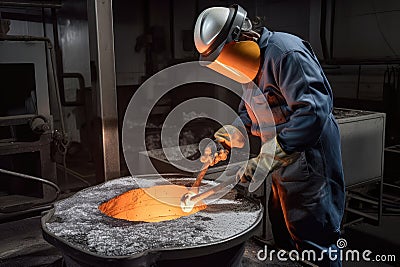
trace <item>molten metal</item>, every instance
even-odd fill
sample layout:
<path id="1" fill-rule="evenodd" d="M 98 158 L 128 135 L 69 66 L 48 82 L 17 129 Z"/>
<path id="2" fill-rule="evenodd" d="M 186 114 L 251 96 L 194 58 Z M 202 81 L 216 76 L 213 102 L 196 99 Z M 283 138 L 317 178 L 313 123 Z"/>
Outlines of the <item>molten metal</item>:
<path id="1" fill-rule="evenodd" d="M 142 188 L 131 190 L 112 199 L 104 203 L 99 206 L 100 211 L 111 217 L 132 221 L 157 222 L 177 219 L 183 216 L 188 216 L 206 208 L 206 205 L 201 203 L 197 203 L 190 212 L 184 212 L 181 207 L 181 200 L 182 196 L 189 192 L 187 188 L 183 186 L 173 185 L 160 185 L 142 189 Z"/>

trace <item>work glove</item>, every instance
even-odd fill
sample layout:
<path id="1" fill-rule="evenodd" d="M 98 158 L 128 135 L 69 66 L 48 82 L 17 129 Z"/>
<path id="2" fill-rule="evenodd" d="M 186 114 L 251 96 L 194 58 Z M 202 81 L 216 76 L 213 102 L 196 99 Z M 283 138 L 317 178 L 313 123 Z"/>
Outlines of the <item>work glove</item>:
<path id="1" fill-rule="evenodd" d="M 245 138 L 241 131 L 239 129 L 234 126 L 230 125 L 226 125 L 222 127 L 214 134 L 214 136 L 215 140 L 220 143 L 229 148 L 243 148 L 245 144 Z"/>
<path id="2" fill-rule="evenodd" d="M 249 191 L 252 192 L 256 190 L 262 183 L 268 174 L 280 168 L 285 167 L 291 164 L 296 161 L 299 157 L 301 153 L 295 152 L 289 154 L 284 151 L 281 147 L 279 143 L 275 137 L 262 145 L 260 153 L 258 156 L 249 160 L 247 165 L 242 167 L 236 174 L 236 179 L 244 183 L 249 181 L 253 182 L 250 188 L 249 186 Z"/>
<path id="3" fill-rule="evenodd" d="M 200 160 L 203 164 L 207 164 L 206 163 L 210 166 L 212 166 L 216 164 L 220 161 L 222 161 L 226 160 L 229 153 L 229 150 L 226 148 L 220 143 L 216 141 L 210 141 L 210 143 L 206 145 L 205 149 L 204 147 L 204 152 L 200 158 Z"/>
<path id="4" fill-rule="evenodd" d="M 245 144 L 245 137 L 239 129 L 234 126 L 230 125 L 225 125 L 218 130 L 214 135 L 215 140 L 214 143 L 212 142 L 205 147 L 204 152 L 200 160 L 203 163 L 209 163 L 211 167 L 216 164 L 220 161 L 226 160 L 228 155 L 231 148 L 243 148 Z"/>

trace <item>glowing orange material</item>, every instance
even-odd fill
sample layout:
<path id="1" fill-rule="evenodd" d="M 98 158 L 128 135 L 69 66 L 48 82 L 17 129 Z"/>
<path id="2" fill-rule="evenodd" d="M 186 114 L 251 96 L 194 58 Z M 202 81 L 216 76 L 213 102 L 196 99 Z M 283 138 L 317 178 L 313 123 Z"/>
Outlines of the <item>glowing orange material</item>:
<path id="1" fill-rule="evenodd" d="M 186 187 L 175 185 L 161 185 L 143 189 L 142 188 L 131 190 L 112 199 L 104 203 L 99 206 L 100 211 L 111 217 L 132 221 L 156 222 L 176 219 L 181 217 L 190 215 L 206 208 L 206 205 L 201 203 L 196 204 L 192 211 L 188 213 L 182 211 L 181 205 L 180 203 L 182 196 L 189 191 Z"/>

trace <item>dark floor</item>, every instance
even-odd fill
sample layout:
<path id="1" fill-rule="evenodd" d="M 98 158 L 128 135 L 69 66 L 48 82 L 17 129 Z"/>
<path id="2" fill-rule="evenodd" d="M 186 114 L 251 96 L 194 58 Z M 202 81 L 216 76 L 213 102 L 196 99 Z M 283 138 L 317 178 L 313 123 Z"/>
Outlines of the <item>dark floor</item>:
<path id="1" fill-rule="evenodd" d="M 0 266 L 19 266 L 23 267 L 34 266 L 51 266 L 55 267 L 59 266 L 63 266 L 63 260 L 60 251 L 48 243 L 42 238 L 40 226 L 40 216 L 0 224 Z M 400 217 L 384 216 L 381 227 L 376 227 L 363 223 L 355 225 L 347 229 L 344 236 L 348 243 L 348 248 L 369 249 L 376 253 L 387 254 L 397 254 L 397 259 L 399 259 L 400 247 L 400 242 L 398 237 L 400 237 Z M 289 261 L 283 262 L 276 259 L 263 261 L 257 260 L 257 252 L 264 247 L 261 244 L 253 239 L 247 241 L 245 253 L 242 262 L 244 267 L 273 266 L 301 266 L 301 264 Z M 374 262 L 368 263 L 362 262 L 344 262 L 342 266 L 400 266 L 398 261 L 387 264 Z"/>
<path id="2" fill-rule="evenodd" d="M 59 251 L 44 240 L 41 233 L 40 222 L 40 217 L 35 217 L 17 221 L 0 224 L 0 266 L 62 266 L 55 264 L 61 259 L 61 255 Z"/>
<path id="3" fill-rule="evenodd" d="M 49 244 L 43 239 L 40 228 L 40 216 L 30 218 L 12 222 L 0 224 L 0 266 L 19 266 L 23 267 L 36 266 L 63 266 L 62 256 L 59 250 Z M 257 259 L 257 253 L 262 247 L 252 240 L 250 240 L 247 244 L 243 260 L 243 266 L 253 267 L 264 266 L 301 266 L 293 262 L 288 261 L 283 264 L 276 259 L 272 261 L 266 261 L 262 262 Z"/>
<path id="4" fill-rule="evenodd" d="M 372 262 L 368 264 L 364 263 L 364 266 L 400 266 L 400 216 L 382 216 L 382 220 L 380 226 L 375 226 L 370 224 L 364 223 L 355 224 L 350 226 L 345 229 L 343 237 L 347 240 L 349 250 L 357 248 L 359 251 L 370 250 L 374 253 L 370 255 L 395 255 L 396 261 L 383 263 Z M 357 266 L 355 264 L 346 266 Z"/>

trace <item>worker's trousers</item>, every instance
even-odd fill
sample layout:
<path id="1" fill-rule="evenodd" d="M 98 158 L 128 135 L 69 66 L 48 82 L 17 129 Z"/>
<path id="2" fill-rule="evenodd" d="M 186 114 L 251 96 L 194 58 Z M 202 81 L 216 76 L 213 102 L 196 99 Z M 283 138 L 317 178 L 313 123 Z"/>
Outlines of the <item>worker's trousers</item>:
<path id="1" fill-rule="evenodd" d="M 340 237 L 340 225 L 343 213 L 344 199 L 344 189 L 342 183 L 337 183 L 327 175 L 319 149 L 312 148 L 301 153 L 300 158 L 294 163 L 286 167 L 272 173 L 272 187 L 268 205 L 268 211 L 274 238 L 277 247 L 287 250 L 297 250 L 300 256 L 305 255 L 304 260 L 309 260 L 320 266 L 341 266 L 338 247 L 335 245 Z"/>

